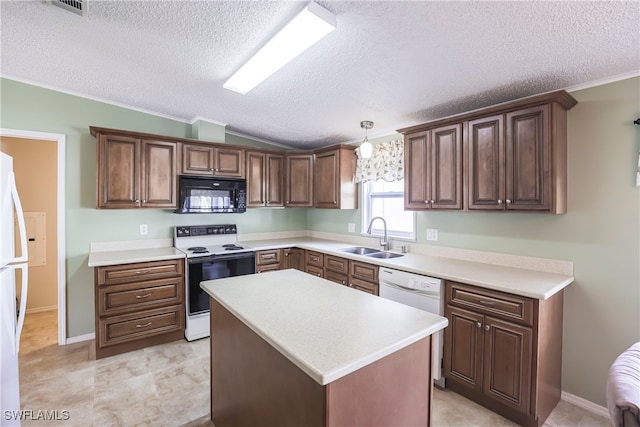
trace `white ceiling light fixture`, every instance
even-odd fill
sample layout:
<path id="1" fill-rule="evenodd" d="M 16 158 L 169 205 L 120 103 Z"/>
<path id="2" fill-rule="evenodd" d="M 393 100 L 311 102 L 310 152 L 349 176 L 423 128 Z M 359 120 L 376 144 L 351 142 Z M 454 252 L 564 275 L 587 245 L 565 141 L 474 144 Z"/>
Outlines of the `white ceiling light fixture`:
<path id="1" fill-rule="evenodd" d="M 372 144 L 368 141 L 367 130 L 373 128 L 374 122 L 370 121 L 361 121 L 360 124 L 361 128 L 365 129 L 365 137 L 363 143 L 359 147 L 360 153 L 361 158 L 370 158 L 372 155 L 373 148 Z"/>
<path id="2" fill-rule="evenodd" d="M 224 83 L 223 87 L 244 95 L 301 53 L 310 47 L 336 28 L 336 19 L 332 13 L 315 3 L 311 2 L 286 25 L 237 71 Z"/>

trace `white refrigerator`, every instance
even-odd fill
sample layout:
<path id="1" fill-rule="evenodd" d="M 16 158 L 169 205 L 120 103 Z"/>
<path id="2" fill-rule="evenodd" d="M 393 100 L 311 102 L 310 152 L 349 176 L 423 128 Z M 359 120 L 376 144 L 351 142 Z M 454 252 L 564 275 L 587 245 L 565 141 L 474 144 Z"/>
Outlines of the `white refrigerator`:
<path id="1" fill-rule="evenodd" d="M 0 289 L 0 426 L 20 426 L 20 397 L 18 355 L 21 331 L 24 321 L 26 310 L 28 276 L 27 239 L 23 211 L 16 187 L 13 169 L 13 158 L 0 152 Z M 17 276 L 21 276 L 21 290 L 17 296 L 16 281 Z"/>

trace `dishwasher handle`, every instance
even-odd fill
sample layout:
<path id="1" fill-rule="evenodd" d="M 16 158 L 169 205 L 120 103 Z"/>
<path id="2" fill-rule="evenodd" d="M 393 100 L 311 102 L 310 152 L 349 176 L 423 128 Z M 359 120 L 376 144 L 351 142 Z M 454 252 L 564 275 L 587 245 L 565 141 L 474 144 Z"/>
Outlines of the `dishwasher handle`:
<path id="1" fill-rule="evenodd" d="M 381 286 L 386 286 L 404 291 L 414 293 L 420 295 L 433 297 L 438 298 L 440 297 L 440 292 L 431 292 L 413 288 L 407 287 L 394 283 L 382 281 L 378 284 Z"/>

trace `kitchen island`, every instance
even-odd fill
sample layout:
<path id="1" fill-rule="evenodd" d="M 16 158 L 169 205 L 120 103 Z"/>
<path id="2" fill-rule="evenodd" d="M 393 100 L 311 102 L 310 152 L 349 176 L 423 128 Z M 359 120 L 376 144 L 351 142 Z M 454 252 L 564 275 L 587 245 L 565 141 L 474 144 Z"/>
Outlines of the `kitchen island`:
<path id="1" fill-rule="evenodd" d="M 392 425 L 429 425 L 432 393 L 431 352 L 431 335 L 447 326 L 446 318 L 364 293 L 294 270 L 283 270 L 263 274 L 249 275 L 203 282 L 201 286 L 211 297 L 211 417 L 217 427 L 267 425 L 281 426 Z"/>

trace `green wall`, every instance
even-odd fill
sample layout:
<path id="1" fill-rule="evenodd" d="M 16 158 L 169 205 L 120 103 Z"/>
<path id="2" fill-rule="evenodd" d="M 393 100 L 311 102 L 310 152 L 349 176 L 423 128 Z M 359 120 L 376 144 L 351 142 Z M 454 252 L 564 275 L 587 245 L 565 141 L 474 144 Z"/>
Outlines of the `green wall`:
<path id="1" fill-rule="evenodd" d="M 632 123 L 640 114 L 640 77 L 626 80 L 574 92 L 578 104 L 568 112 L 568 214 L 562 215 L 507 213 L 446 212 L 422 212 L 417 214 L 417 233 L 419 243 L 477 250 L 567 260 L 574 262 L 575 282 L 566 289 L 564 307 L 563 369 L 563 390 L 606 407 L 605 384 L 609 367 L 617 355 L 635 342 L 640 341 L 640 188 L 635 187 L 635 174 L 640 146 L 640 128 Z M 360 211 L 333 212 L 328 210 L 308 210 L 308 229 L 347 234 L 345 221 L 355 222 L 357 232 L 361 227 Z M 439 242 L 426 242 L 426 227 L 439 229 Z"/>
<path id="2" fill-rule="evenodd" d="M 133 210 L 95 210 L 95 180 L 96 148 L 95 139 L 89 133 L 89 126 L 95 126 L 136 131 L 179 137 L 191 137 L 191 125 L 99 102 L 29 85 L 6 79 L 0 79 L 0 127 L 14 129 L 66 134 L 66 219 L 67 337 L 74 337 L 94 332 L 93 271 L 87 265 L 91 242 L 163 238 L 172 237 L 172 226 L 208 223 L 237 223 L 240 233 L 297 230 L 304 230 L 306 226 L 306 209 L 254 209 L 240 215 L 180 215 L 164 210 L 147 209 Z M 149 225 L 149 235 L 143 237 L 139 235 L 139 223 Z M 246 145 L 246 141 L 234 140 L 235 144 Z"/>
<path id="3" fill-rule="evenodd" d="M 417 214 L 418 242 L 426 244 L 426 227 L 439 229 L 439 241 L 428 244 L 574 261 L 576 281 L 566 289 L 563 350 L 563 390 L 601 405 L 605 405 L 604 389 L 608 368 L 617 355 L 634 342 L 640 341 L 640 190 L 634 186 L 637 157 L 640 149 L 640 128 L 631 124 L 640 114 L 640 78 L 635 78 L 571 93 L 580 102 L 568 114 L 568 214 L 562 215 L 499 213 L 428 212 Z M 346 222 L 357 223 L 356 232 L 361 232 L 360 210 L 284 209 L 250 210 L 242 215 L 178 215 L 162 210 L 95 210 L 95 140 L 87 132 L 90 125 L 184 137 L 191 136 L 191 125 L 4 79 L 0 81 L 0 127 L 65 134 L 67 138 L 66 153 L 66 222 L 68 337 L 93 332 L 93 273 L 87 266 L 90 242 L 137 239 L 139 223 L 149 224 L 149 238 L 170 237 L 172 225 L 235 221 L 241 233 L 308 229 L 347 234 Z M 225 140 L 231 144 L 253 145 L 250 140 L 227 134 Z M 396 139 L 398 134 L 372 141 Z"/>

